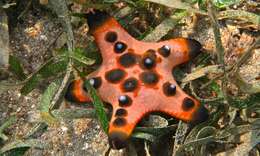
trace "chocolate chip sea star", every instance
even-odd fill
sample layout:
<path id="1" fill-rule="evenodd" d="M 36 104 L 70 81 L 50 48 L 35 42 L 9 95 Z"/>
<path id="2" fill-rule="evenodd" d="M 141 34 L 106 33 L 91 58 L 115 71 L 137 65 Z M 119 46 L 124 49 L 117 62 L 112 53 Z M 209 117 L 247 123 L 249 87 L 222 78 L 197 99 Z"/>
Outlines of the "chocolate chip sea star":
<path id="1" fill-rule="evenodd" d="M 97 89 L 98 93 L 102 100 L 111 104 L 113 108 L 113 112 L 109 126 L 109 142 L 112 148 L 119 149 L 125 147 L 129 138 L 137 123 L 147 114 L 153 112 L 161 112 L 189 123 L 193 123 L 205 121 L 208 116 L 207 109 L 202 106 L 198 101 L 184 92 L 177 84 L 172 74 L 173 68 L 180 64 L 185 63 L 199 54 L 201 49 L 201 44 L 195 40 L 183 38 L 177 38 L 159 42 L 145 42 L 139 41 L 128 34 L 114 18 L 103 12 L 96 12 L 87 16 L 91 34 L 95 37 L 95 41 L 101 52 L 103 60 L 100 68 L 86 77 L 92 86 Z M 87 92 L 83 85 L 84 81 L 80 79 L 76 79 L 70 84 L 66 94 L 66 98 L 71 101 L 78 102 L 90 102 L 91 100 Z"/>

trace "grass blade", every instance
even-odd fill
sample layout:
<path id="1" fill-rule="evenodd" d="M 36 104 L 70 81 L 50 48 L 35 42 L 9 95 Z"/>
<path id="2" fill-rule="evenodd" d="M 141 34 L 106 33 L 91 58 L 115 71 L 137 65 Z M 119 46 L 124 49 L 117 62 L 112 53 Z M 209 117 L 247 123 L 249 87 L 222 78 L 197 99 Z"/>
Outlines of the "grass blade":
<path id="1" fill-rule="evenodd" d="M 177 126 L 178 125 L 169 125 L 171 126 L 157 128 L 153 127 L 136 127 L 134 131 L 138 133 L 138 132 L 147 133 L 157 136 L 161 136 L 169 133 L 175 130 L 176 130 Z"/>
<path id="2" fill-rule="evenodd" d="M 26 79 L 26 75 L 25 74 L 23 68 L 19 59 L 14 56 L 10 55 L 9 58 L 9 68 L 16 76 L 19 80 L 23 80 Z"/>
<path id="3" fill-rule="evenodd" d="M 219 8 L 223 8 L 227 7 L 231 5 L 237 4 L 241 2 L 241 0 L 213 0 L 213 4 L 217 7 Z"/>
<path id="4" fill-rule="evenodd" d="M 95 108 L 98 119 L 100 122 L 103 129 L 107 134 L 108 131 L 108 122 L 109 124 L 108 120 L 104 107 L 102 100 L 98 97 L 96 90 L 90 85 L 88 81 L 85 81 L 84 84 L 85 87 L 87 88 L 88 92 L 92 99 L 94 107 Z"/>
<path id="5" fill-rule="evenodd" d="M 48 123 L 53 123 L 57 120 L 50 114 L 49 109 L 50 108 L 52 99 L 56 93 L 59 87 L 58 83 L 56 82 L 54 82 L 50 84 L 43 94 L 40 102 L 40 106 L 39 108 L 41 115 L 42 119 Z"/>
<path id="6" fill-rule="evenodd" d="M 8 144 L 7 144 L 0 149 L 0 154 L 4 154 L 4 153 L 9 151 L 12 150 L 28 147 L 29 148 L 31 147 L 38 148 L 42 149 L 47 146 L 47 145 L 40 141 L 41 140 L 34 139 L 31 139 L 27 140 L 16 140 Z"/>
<path id="7" fill-rule="evenodd" d="M 196 9 L 190 6 L 192 5 L 186 2 L 182 2 L 181 0 L 168 1 L 170 0 L 144 0 L 146 1 L 156 3 L 163 5 L 167 7 L 179 9 L 182 9 L 187 10 L 191 12 L 198 13 L 205 15 L 207 13 L 201 10 Z"/>
<path id="8" fill-rule="evenodd" d="M 155 142 L 156 141 L 156 137 L 151 134 L 142 132 L 136 132 L 132 134 L 133 139 L 134 138 L 146 140 L 150 142 Z"/>
<path id="9" fill-rule="evenodd" d="M 87 57 L 86 57 L 84 53 L 85 53 L 83 49 L 79 48 L 76 48 L 74 51 L 74 53 L 70 54 L 70 57 L 75 60 L 79 62 L 84 64 L 85 65 L 93 65 L 95 62 L 95 60 L 91 59 Z"/>
<path id="10" fill-rule="evenodd" d="M 52 59 L 48 61 L 43 65 L 41 66 L 39 70 L 34 73 L 33 74 L 32 76 L 28 78 L 27 82 L 25 84 L 21 89 L 21 93 L 24 95 L 26 95 L 30 93 L 33 89 L 35 89 L 39 82 L 44 78 L 46 79 L 47 78 L 57 75 L 57 74 L 62 72 L 66 70 L 68 61 L 66 60 L 60 60 L 56 62 L 52 61 L 54 60 Z"/>
<path id="11" fill-rule="evenodd" d="M 33 76 L 29 78 L 29 79 L 21 89 L 20 91 L 23 95 L 27 95 L 28 94 L 36 87 L 41 78 L 41 76 L 39 75 L 33 75 Z"/>
<path id="12" fill-rule="evenodd" d="M 7 121 L 4 122 L 0 127 L 0 139 L 4 140 L 5 141 L 9 138 L 4 134 L 3 133 L 4 130 L 9 127 L 16 122 L 17 118 L 16 120 L 16 116 L 12 116 L 8 118 Z"/>
<path id="13" fill-rule="evenodd" d="M 182 12 L 179 12 L 166 19 L 160 24 L 150 33 L 142 40 L 145 41 L 157 41 L 159 40 L 164 36 L 171 30 L 173 29 L 173 27 L 177 25 L 181 19 L 188 15 L 189 14 L 185 11 L 180 11 Z"/>

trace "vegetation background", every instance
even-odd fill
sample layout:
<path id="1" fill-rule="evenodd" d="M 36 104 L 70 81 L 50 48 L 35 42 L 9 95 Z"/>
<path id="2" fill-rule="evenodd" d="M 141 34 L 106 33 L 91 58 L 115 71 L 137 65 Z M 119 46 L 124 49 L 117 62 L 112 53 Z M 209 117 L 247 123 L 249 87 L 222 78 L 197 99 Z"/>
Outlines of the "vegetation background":
<path id="1" fill-rule="evenodd" d="M 97 155 L 163 156 L 174 155 L 209 155 L 260 156 L 260 51 L 259 47 L 260 43 L 260 2 L 256 0 L 38 0 L 0 0 L 0 148 L 0 155 L 20 156 L 25 155 L 64 155 L 68 156 Z M 196 39 L 202 43 L 204 50 L 195 60 L 176 69 L 173 74 L 181 87 L 187 92 L 201 101 L 210 111 L 210 117 L 208 121 L 192 127 L 187 124 L 172 118 L 166 118 L 156 115 L 151 115 L 143 120 L 135 130 L 128 147 L 123 150 L 111 150 L 108 145 L 106 131 L 109 119 L 109 109 L 104 107 L 96 92 L 91 86 L 87 86 L 94 100 L 93 104 L 76 105 L 64 102 L 64 92 L 70 80 L 79 75 L 86 75 L 98 68 L 102 60 L 99 52 L 88 32 L 88 27 L 86 23 L 85 14 L 96 9 L 107 11 L 117 19 L 130 34 L 140 40 L 149 41 L 157 41 L 182 36 Z"/>

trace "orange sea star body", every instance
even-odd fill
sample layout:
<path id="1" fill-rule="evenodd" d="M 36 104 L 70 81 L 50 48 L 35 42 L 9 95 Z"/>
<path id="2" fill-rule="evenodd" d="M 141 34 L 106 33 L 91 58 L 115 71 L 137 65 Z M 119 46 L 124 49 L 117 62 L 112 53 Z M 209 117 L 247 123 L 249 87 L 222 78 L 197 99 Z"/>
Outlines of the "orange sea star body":
<path id="1" fill-rule="evenodd" d="M 200 43 L 192 39 L 179 38 L 153 43 L 139 41 L 128 34 L 114 18 L 103 12 L 97 12 L 88 16 L 88 22 L 91 32 L 95 39 L 95 41 L 101 52 L 103 60 L 102 64 L 98 70 L 86 77 L 90 83 L 97 89 L 98 93 L 102 100 L 111 104 L 113 108 L 113 112 L 109 127 L 108 133 L 110 145 L 114 148 L 119 149 L 125 147 L 127 141 L 135 127 L 142 117 L 151 112 L 162 112 L 186 122 L 198 122 L 205 121 L 208 115 L 207 110 L 195 99 L 186 94 L 177 84 L 172 75 L 172 69 L 178 65 L 186 62 L 199 54 L 201 47 Z M 91 101 L 86 91 L 83 86 L 83 80 L 79 79 L 72 82 L 69 87 L 66 98 L 78 102 L 87 102 Z"/>

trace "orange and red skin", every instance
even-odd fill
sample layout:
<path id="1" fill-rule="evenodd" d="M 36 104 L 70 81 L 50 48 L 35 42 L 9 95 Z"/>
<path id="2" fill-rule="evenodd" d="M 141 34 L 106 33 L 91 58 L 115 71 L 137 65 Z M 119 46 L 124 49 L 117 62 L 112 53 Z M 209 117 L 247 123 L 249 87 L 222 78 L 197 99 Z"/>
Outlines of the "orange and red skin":
<path id="1" fill-rule="evenodd" d="M 87 102 L 91 102 L 91 100 L 87 93 L 85 93 L 87 92 L 83 90 L 82 87 L 84 85 L 84 81 L 80 80 L 82 79 L 76 79 L 78 80 L 74 80 L 73 84 L 72 93 L 75 99 L 77 99 L 77 102 L 82 103 Z"/>
<path id="2" fill-rule="evenodd" d="M 153 112 L 162 112 L 181 120 L 188 122 L 193 121 L 195 111 L 201 107 L 198 101 L 184 92 L 177 84 L 172 75 L 172 69 L 178 65 L 182 64 L 190 60 L 189 52 L 191 47 L 189 47 L 188 40 L 184 38 L 180 38 L 172 39 L 155 43 L 151 43 L 139 41 L 134 38 L 127 33 L 115 19 L 111 17 L 108 19 L 101 25 L 96 28 L 92 33 L 95 39 L 95 41 L 101 52 L 103 61 L 99 69 L 87 76 L 86 79 L 94 77 L 101 77 L 102 81 L 102 85 L 97 90 L 99 95 L 102 100 L 111 104 L 113 108 L 113 113 L 109 127 L 109 134 L 116 132 L 124 133 L 128 139 L 137 124 L 146 114 Z M 171 53 L 168 58 L 162 57 L 157 51 L 156 67 L 151 70 L 159 74 L 159 81 L 154 85 L 148 85 L 143 83 L 138 76 L 143 70 L 138 63 L 128 68 L 123 67 L 118 60 L 120 56 L 125 53 L 119 54 L 114 52 L 114 43 L 106 42 L 105 37 L 106 33 L 112 31 L 117 33 L 117 41 L 121 41 L 127 45 L 127 49 L 125 51 L 134 53 L 138 56 L 142 57 L 147 50 L 152 49 L 156 51 L 164 45 L 171 45 Z M 119 95 L 127 95 L 132 98 L 132 105 L 123 108 L 128 112 L 124 117 L 127 123 L 122 126 L 116 126 L 112 123 L 115 119 L 115 113 L 118 108 L 122 108 L 119 106 L 118 99 Z M 82 88 L 83 80 L 79 79 L 74 81 L 73 93 L 80 102 L 90 102 L 91 100 L 87 94 Z M 119 68 L 123 70 L 127 73 L 123 79 L 118 83 L 109 83 L 105 78 L 105 73 L 115 68 Z M 138 88 L 132 92 L 124 92 L 122 88 L 122 82 L 129 77 L 134 77 L 138 79 Z M 166 96 L 163 92 L 162 87 L 165 82 L 170 82 L 176 85 L 176 94 L 173 96 Z M 195 106 L 190 109 L 185 111 L 182 107 L 183 101 L 186 96 L 194 101 Z"/>

